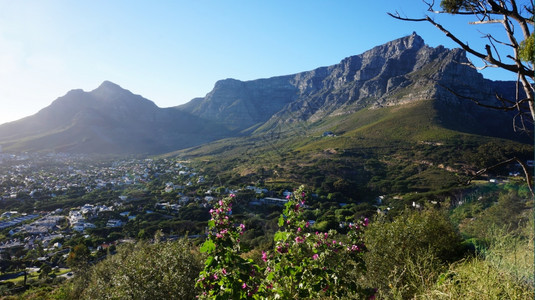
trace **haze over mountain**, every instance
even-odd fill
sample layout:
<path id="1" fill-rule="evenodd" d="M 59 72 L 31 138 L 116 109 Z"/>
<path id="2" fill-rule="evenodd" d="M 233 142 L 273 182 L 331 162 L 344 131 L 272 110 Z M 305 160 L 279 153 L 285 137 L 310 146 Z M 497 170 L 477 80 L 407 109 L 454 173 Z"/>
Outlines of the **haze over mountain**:
<path id="1" fill-rule="evenodd" d="M 114 83 L 105 81 L 96 89 L 90 92 L 79 90 L 71 90 L 65 95 L 57 99 L 50 105 L 32 116 L 0 126 L 0 140 L 4 150 L 73 152 L 80 153 L 118 154 L 147 154 L 160 153 L 174 150 L 178 147 L 189 147 L 228 135 L 225 129 L 210 122 L 172 108 L 159 108 L 153 102 L 122 88 Z"/>
<path id="2" fill-rule="evenodd" d="M 480 110 L 465 97 L 492 104 L 495 100 L 495 93 L 507 95 L 514 94 L 514 82 L 495 82 L 485 79 L 471 66 L 463 50 L 427 46 L 419 35 L 413 34 L 376 47 L 362 54 L 343 59 L 339 64 L 296 74 L 249 81 L 230 79 L 220 80 L 206 96 L 172 108 L 159 108 L 151 101 L 107 81 L 93 91 L 72 90 L 32 116 L 0 126 L 0 146 L 7 151 L 45 151 L 112 154 L 157 154 L 199 145 L 227 137 L 257 134 L 275 129 L 282 131 L 290 124 L 317 122 L 329 117 L 348 115 L 363 110 L 378 110 L 392 106 L 433 100 L 433 106 L 442 113 L 432 117 L 443 126 L 460 131 L 511 138 L 512 134 L 509 115 Z"/>

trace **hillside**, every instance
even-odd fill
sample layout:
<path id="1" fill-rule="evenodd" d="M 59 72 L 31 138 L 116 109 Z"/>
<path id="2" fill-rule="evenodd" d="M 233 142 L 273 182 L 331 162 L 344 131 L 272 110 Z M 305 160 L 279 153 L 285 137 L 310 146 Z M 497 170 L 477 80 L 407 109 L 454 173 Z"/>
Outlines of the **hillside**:
<path id="1" fill-rule="evenodd" d="M 332 194 L 331 198 L 341 201 L 356 201 L 372 199 L 378 195 L 415 192 L 427 192 L 440 193 L 464 187 L 464 183 L 478 170 L 514 156 L 527 160 L 532 158 L 533 146 L 529 143 L 523 143 L 493 136 L 482 125 L 459 131 L 454 128 L 459 126 L 436 99 L 376 109 L 363 109 L 351 114 L 325 117 L 315 122 L 298 122 L 285 127 L 245 137 L 227 139 L 174 153 L 182 157 L 196 161 L 205 172 L 217 175 L 221 182 L 231 184 L 256 184 L 282 188 L 304 183 L 322 195 Z M 505 175 L 510 171 L 517 171 L 517 166 L 511 165 L 504 169 L 493 170 L 485 176 Z M 503 120 L 500 125 L 510 129 L 510 120 Z M 478 123 L 469 120 L 463 124 Z"/>

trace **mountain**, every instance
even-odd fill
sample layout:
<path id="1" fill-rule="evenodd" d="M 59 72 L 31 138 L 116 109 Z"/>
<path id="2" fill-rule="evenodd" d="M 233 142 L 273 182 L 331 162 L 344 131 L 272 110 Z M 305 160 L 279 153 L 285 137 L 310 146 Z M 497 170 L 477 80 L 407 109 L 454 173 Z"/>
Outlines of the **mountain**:
<path id="1" fill-rule="evenodd" d="M 207 142 L 228 135 L 227 131 L 216 125 L 185 112 L 170 108 L 159 108 L 151 101 L 132 93 L 109 81 L 105 81 L 96 89 L 92 91 L 72 90 L 32 116 L 0 126 L 0 142 L 4 150 L 33 151 L 47 151 L 110 154 L 147 154 L 162 153 Z"/>
<path id="2" fill-rule="evenodd" d="M 412 112 L 417 115 L 425 112 L 431 123 L 421 124 L 421 128 L 437 127 L 472 134 L 518 140 L 526 139 L 512 132 L 511 115 L 477 107 L 470 99 L 489 104 L 496 103 L 495 94 L 514 95 L 514 82 L 494 82 L 483 78 L 469 62 L 463 50 L 427 46 L 421 37 L 414 34 L 383 44 L 361 54 L 345 58 L 338 64 L 296 74 L 249 81 L 227 79 L 216 82 L 214 88 L 206 96 L 172 108 L 159 108 L 151 101 L 107 81 L 93 91 L 72 90 L 32 116 L 0 126 L 0 146 L 7 151 L 50 151 L 113 154 L 158 154 L 198 146 L 225 138 L 239 137 L 255 139 L 289 133 L 293 137 L 310 135 L 310 130 L 328 130 L 341 134 L 359 129 L 354 126 L 371 126 L 350 117 L 358 114 L 362 120 L 374 115 L 381 115 L 391 107 L 414 107 L 417 103 L 424 102 L 432 108 Z"/>
<path id="3" fill-rule="evenodd" d="M 268 130 L 300 121 L 314 122 L 330 116 L 351 114 L 362 109 L 373 109 L 425 100 L 437 100 L 436 106 L 457 107 L 455 112 L 464 114 L 470 118 L 458 118 L 464 120 L 477 119 L 473 112 L 480 111 L 465 98 L 471 98 L 489 104 L 496 104 L 495 93 L 514 92 L 514 82 L 495 82 L 484 79 L 469 62 L 464 51 L 460 49 L 447 49 L 441 46 L 434 48 L 426 45 L 421 37 L 414 33 L 413 34 L 376 47 L 359 55 L 346 58 L 336 65 L 318 68 L 314 70 L 297 74 L 243 82 L 233 79 L 228 79 L 217 82 L 213 90 L 203 98 L 199 98 L 176 108 L 203 118 L 218 122 L 234 130 L 247 132 Z M 489 131 L 486 123 L 473 122 L 468 126 L 458 126 L 456 121 L 446 125 L 459 129 L 492 135 L 509 136 L 511 131 L 496 130 L 503 124 Z M 452 118 L 444 115 L 444 120 Z"/>
<path id="4" fill-rule="evenodd" d="M 472 100 L 497 106 L 496 94 L 511 98 L 515 91 L 515 82 L 497 82 L 485 79 L 471 64 L 462 50 L 427 46 L 419 35 L 413 34 L 376 47 L 362 54 L 346 58 L 338 64 L 292 75 L 243 82 L 231 79 L 219 81 L 208 95 L 176 108 L 203 118 L 207 118 L 241 132 L 241 136 L 218 141 L 173 153 L 185 158 L 197 161 L 202 168 L 218 175 L 219 180 L 233 184 L 268 184 L 273 189 L 287 189 L 303 183 L 320 194 L 329 194 L 330 199 L 351 199 L 358 201 L 385 194 L 417 192 L 423 197 L 426 193 L 450 191 L 477 171 L 512 157 L 528 160 L 532 158 L 533 144 L 529 136 L 512 130 L 514 115 L 476 105 Z M 512 165 L 496 172 L 519 171 Z"/>

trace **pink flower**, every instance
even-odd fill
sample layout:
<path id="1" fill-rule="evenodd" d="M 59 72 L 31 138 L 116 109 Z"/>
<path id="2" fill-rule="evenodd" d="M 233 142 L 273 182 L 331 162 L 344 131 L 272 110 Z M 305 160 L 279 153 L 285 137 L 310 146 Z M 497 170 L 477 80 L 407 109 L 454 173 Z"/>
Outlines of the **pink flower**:
<path id="1" fill-rule="evenodd" d="M 304 242 L 304 238 L 302 237 L 296 237 L 295 240 L 297 243 L 301 243 Z"/>
<path id="2" fill-rule="evenodd" d="M 227 275 L 227 272 L 225 268 L 223 268 L 222 271 L 223 274 L 226 275 Z"/>
<path id="3" fill-rule="evenodd" d="M 364 224 L 362 225 L 367 226 L 369 223 L 369 219 L 368 218 L 364 218 Z"/>
<path id="4" fill-rule="evenodd" d="M 319 255 L 317 254 L 315 254 L 312 256 L 313 260 L 317 260 L 319 257 Z"/>
<path id="5" fill-rule="evenodd" d="M 229 196 L 233 198 L 237 196 L 236 195 L 232 193 L 229 195 Z"/>
<path id="6" fill-rule="evenodd" d="M 245 229 L 245 225 L 242 223 L 238 226 L 243 230 Z"/>
<path id="7" fill-rule="evenodd" d="M 218 200 L 220 201 L 218 202 L 220 206 L 223 206 L 223 201 L 222 200 Z"/>
<path id="8" fill-rule="evenodd" d="M 288 199 L 290 199 L 290 195 L 289 193 L 286 197 L 286 199 L 290 200 Z"/>
<path id="9" fill-rule="evenodd" d="M 310 224 L 308 221 L 307 221 L 305 225 L 306 228 L 308 228 Z"/>
<path id="10" fill-rule="evenodd" d="M 265 262 L 267 262 L 267 253 L 263 251 L 262 252 L 262 260 Z"/>
<path id="11" fill-rule="evenodd" d="M 247 288 L 247 284 L 245 283 L 242 284 L 242 289 L 246 289 Z"/>
<path id="12" fill-rule="evenodd" d="M 296 230 L 299 232 L 303 231 L 302 230 L 300 227 Z"/>

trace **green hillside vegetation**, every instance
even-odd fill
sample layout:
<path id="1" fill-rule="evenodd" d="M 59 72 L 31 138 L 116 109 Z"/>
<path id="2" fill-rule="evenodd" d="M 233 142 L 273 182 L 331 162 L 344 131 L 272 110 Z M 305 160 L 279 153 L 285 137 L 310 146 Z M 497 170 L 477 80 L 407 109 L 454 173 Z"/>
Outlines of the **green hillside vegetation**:
<path id="1" fill-rule="evenodd" d="M 196 295 L 202 296 L 202 288 L 194 284 L 203 277 L 198 276 L 205 260 L 205 272 L 224 272 L 228 278 L 213 281 L 214 287 L 209 289 L 224 298 L 247 291 L 252 284 L 271 286 L 273 277 L 263 277 L 262 268 L 276 268 L 280 258 L 281 266 L 299 266 L 301 271 L 296 273 L 284 268 L 274 273 L 274 276 L 283 276 L 273 290 L 261 288 L 246 298 L 273 299 L 275 291 L 289 296 L 296 292 L 304 298 L 367 299 L 369 291 L 375 291 L 376 299 L 529 299 L 535 297 L 533 263 L 533 201 L 522 186 L 510 184 L 499 186 L 482 186 L 467 193 L 462 204 L 439 208 L 430 206 L 420 209 L 408 209 L 376 216 L 364 230 L 362 236 L 366 250 L 356 257 L 344 252 L 325 252 L 316 246 L 298 241 L 299 237 L 313 238 L 305 232 L 324 231 L 319 223 L 305 230 L 304 222 L 311 214 L 311 210 L 301 210 L 301 216 L 286 210 L 280 219 L 295 222 L 287 226 L 279 221 L 279 229 L 267 244 L 234 248 L 222 241 L 217 246 L 231 248 L 216 250 L 228 254 L 219 256 L 220 262 L 231 257 L 245 266 L 258 268 L 256 273 L 247 268 L 241 270 L 234 262 L 219 271 L 209 268 L 215 259 L 199 252 L 199 245 L 185 239 L 169 242 L 160 241 L 161 233 L 156 233 L 153 244 L 143 241 L 118 247 L 117 254 L 112 255 L 92 266 L 77 266 L 75 279 L 43 287 L 37 287 L 17 296 L 6 296 L 5 299 L 143 299 L 156 297 L 160 299 L 195 299 Z M 244 238 L 251 231 L 255 232 L 260 219 L 246 218 L 243 210 L 238 208 L 238 215 L 232 214 L 228 229 L 236 228 L 235 237 Z M 349 243 L 348 228 L 337 227 L 329 232 L 329 241 Z M 262 254 L 278 245 L 285 245 L 284 240 L 295 251 L 276 259 L 275 253 Z M 318 286 L 309 279 L 302 285 L 285 285 L 315 273 Z M 218 289 L 228 284 L 237 286 L 233 290 Z M 321 284 L 336 278 L 327 289 Z M 359 217 L 347 215 L 346 220 L 357 221 Z M 306 260 L 307 256 L 317 253 L 317 258 Z M 346 214 L 340 210 L 333 214 L 339 216 Z M 317 273 L 323 265 L 326 273 Z M 207 246 L 203 246 L 201 252 L 206 252 Z M 247 281 L 247 289 L 241 287 Z M 366 271 L 360 266 L 363 261 Z M 238 225 L 242 220 L 246 225 Z"/>
<path id="2" fill-rule="evenodd" d="M 192 160 L 206 172 L 217 174 L 221 183 L 238 184 L 264 184 L 269 187 L 277 187 L 281 183 L 290 183 L 289 187 L 304 182 L 322 196 L 337 193 L 340 201 L 357 201 L 371 199 L 377 195 L 416 192 L 444 191 L 462 187 L 474 172 L 512 157 L 526 160 L 531 158 L 533 150 L 532 144 L 478 134 L 482 130 L 475 128 L 471 134 L 447 128 L 456 126 L 449 117 L 437 110 L 435 101 L 419 101 L 411 104 L 374 109 L 363 109 L 351 114 L 326 118 L 313 123 L 301 122 L 283 125 L 269 132 L 257 132 L 254 136 L 228 139 L 174 153 Z M 502 168 L 487 176 L 506 174 L 508 169 Z M 349 189 L 335 189 L 333 182 L 352 187 Z M 332 132 L 335 136 L 323 136 L 323 132 Z"/>

